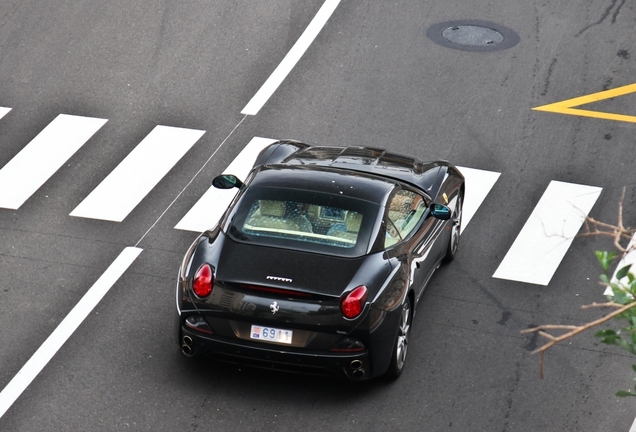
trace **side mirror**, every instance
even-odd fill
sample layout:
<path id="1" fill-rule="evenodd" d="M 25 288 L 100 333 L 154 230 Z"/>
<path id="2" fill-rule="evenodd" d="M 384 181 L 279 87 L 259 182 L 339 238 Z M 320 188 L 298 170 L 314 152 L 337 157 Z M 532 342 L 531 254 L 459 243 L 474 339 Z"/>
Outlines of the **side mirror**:
<path id="1" fill-rule="evenodd" d="M 240 188 L 243 186 L 243 182 L 239 180 L 236 176 L 229 174 L 223 174 L 225 175 L 220 175 L 214 178 L 212 184 L 215 188 L 222 189 Z"/>
<path id="2" fill-rule="evenodd" d="M 430 213 L 432 216 L 441 220 L 447 220 L 451 218 L 451 212 L 450 208 L 444 205 L 437 203 L 433 203 L 431 206 Z"/>

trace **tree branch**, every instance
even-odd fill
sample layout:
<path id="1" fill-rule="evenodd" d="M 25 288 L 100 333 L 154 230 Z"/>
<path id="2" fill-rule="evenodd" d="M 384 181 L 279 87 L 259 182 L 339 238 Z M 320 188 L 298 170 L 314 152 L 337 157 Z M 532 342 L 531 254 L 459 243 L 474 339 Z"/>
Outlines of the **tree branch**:
<path id="1" fill-rule="evenodd" d="M 522 330 L 521 333 L 524 334 L 536 332 L 551 341 L 532 352 L 532 354 L 541 353 L 540 364 L 540 374 L 543 379 L 543 364 L 544 352 L 556 344 L 572 337 L 584 331 L 608 321 L 626 311 L 636 306 L 636 301 L 621 306 L 620 308 L 603 317 L 596 320 L 580 326 L 560 325 L 543 325 L 530 329 Z M 569 332 L 558 336 L 554 336 L 544 332 L 543 330 L 572 330 Z M 589 305 L 589 307 L 600 307 L 599 303 L 598 304 Z M 610 303 L 606 306 L 612 307 L 616 307 L 614 303 Z"/>
<path id="2" fill-rule="evenodd" d="M 593 327 L 600 325 L 631 309 L 636 307 L 636 300 L 624 305 L 611 301 L 603 303 L 594 303 L 582 306 L 582 309 L 605 307 L 615 308 L 615 310 L 603 317 L 582 325 L 544 325 L 520 331 L 522 334 L 535 333 L 550 341 L 545 344 L 531 353 L 533 354 L 540 353 L 539 365 L 541 378 L 543 378 L 543 368 L 545 352 L 555 345 Z M 612 238 L 615 247 L 623 256 L 636 249 L 636 229 L 626 228 L 623 224 L 623 206 L 626 188 L 623 187 L 618 206 L 617 224 L 614 225 L 598 221 L 586 215 L 584 226 L 585 231 L 580 236 L 603 236 Z M 546 332 L 550 330 L 569 330 L 566 333 L 556 336 Z M 622 245 L 625 241 L 627 241 L 627 246 Z"/>

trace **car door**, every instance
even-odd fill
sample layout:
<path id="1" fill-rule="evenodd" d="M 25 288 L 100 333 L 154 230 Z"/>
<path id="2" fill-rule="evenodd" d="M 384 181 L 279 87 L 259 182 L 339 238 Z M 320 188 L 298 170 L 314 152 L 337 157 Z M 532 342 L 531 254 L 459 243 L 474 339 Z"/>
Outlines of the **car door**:
<path id="1" fill-rule="evenodd" d="M 403 266 L 407 267 L 409 278 L 409 285 L 414 288 L 417 300 L 421 294 L 426 283 L 436 268 L 440 258 L 438 251 L 434 248 L 435 240 L 443 227 L 443 222 L 433 217 L 428 217 L 428 200 L 422 195 L 412 190 L 404 188 L 397 188 L 388 201 L 384 224 L 386 228 L 385 248 L 392 250 L 390 254 L 400 260 Z"/>

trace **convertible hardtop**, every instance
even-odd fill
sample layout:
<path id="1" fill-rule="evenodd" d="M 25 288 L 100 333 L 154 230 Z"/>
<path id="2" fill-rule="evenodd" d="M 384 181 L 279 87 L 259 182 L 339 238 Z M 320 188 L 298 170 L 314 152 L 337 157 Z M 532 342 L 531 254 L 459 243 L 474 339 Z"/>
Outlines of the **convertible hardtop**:
<path id="1" fill-rule="evenodd" d="M 430 196 L 435 195 L 450 165 L 447 161 L 435 161 L 425 162 L 413 157 L 391 152 L 379 148 L 363 147 L 312 146 L 297 141 L 286 140 L 276 142 L 264 150 L 259 157 L 257 164 L 277 164 L 289 166 L 316 166 L 367 173 L 408 183 L 424 191 Z"/>

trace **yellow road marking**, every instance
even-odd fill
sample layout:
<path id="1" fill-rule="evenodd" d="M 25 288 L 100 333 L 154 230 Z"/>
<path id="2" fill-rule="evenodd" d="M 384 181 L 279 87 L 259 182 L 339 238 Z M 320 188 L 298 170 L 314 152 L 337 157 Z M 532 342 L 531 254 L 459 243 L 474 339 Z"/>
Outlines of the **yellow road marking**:
<path id="1" fill-rule="evenodd" d="M 533 110 L 580 116 L 636 123 L 636 116 L 633 116 L 580 109 L 574 108 L 579 106 L 612 98 L 636 92 L 636 84 L 631 84 L 625 86 L 563 101 L 533 108 Z"/>

